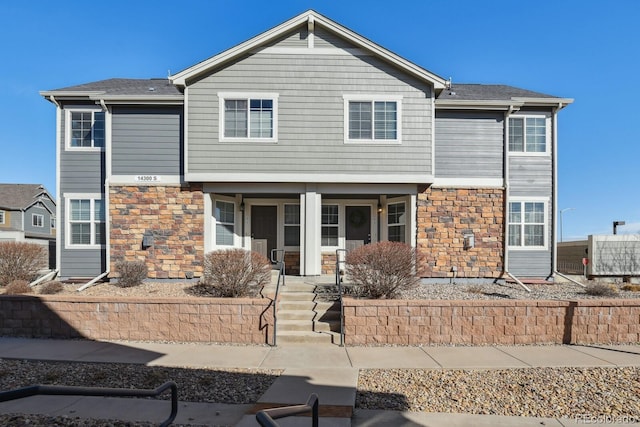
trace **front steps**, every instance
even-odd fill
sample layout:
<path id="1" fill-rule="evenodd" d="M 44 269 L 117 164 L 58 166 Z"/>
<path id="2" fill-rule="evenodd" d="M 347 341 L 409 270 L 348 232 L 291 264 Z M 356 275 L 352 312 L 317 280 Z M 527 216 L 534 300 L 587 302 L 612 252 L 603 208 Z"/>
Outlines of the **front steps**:
<path id="1" fill-rule="evenodd" d="M 285 287 L 281 285 L 277 313 L 277 344 L 294 343 L 327 343 L 340 344 L 340 301 L 331 301 L 321 300 L 316 292 L 317 288 L 323 285 L 304 282 L 303 278 L 292 277 L 288 276 Z"/>

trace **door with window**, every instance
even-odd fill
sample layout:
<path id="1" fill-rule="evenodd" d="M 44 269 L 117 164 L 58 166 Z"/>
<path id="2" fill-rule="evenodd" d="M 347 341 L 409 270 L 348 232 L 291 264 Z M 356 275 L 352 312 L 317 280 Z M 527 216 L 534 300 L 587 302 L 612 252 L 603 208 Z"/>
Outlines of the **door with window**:
<path id="1" fill-rule="evenodd" d="M 252 250 L 260 253 L 270 259 L 271 251 L 277 248 L 277 206 L 266 206 L 254 205 L 251 209 L 251 228 Z"/>
<path id="2" fill-rule="evenodd" d="M 345 206 L 345 232 L 346 248 L 348 252 L 366 244 L 371 243 L 371 206 Z"/>

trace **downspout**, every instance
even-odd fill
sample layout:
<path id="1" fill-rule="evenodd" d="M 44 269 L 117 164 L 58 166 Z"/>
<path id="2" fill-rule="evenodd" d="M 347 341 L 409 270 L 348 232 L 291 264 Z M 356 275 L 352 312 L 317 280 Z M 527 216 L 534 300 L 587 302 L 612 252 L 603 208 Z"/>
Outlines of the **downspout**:
<path id="1" fill-rule="evenodd" d="M 60 179 L 61 149 L 63 141 L 63 136 L 61 133 L 62 107 L 53 95 L 49 95 L 49 100 L 56 105 L 56 186 L 56 219 L 57 223 L 56 236 L 56 262 L 55 267 L 59 272 L 61 268 L 62 252 L 62 244 L 63 234 L 60 233 L 65 227 L 64 221 L 62 221 L 62 201 Z"/>
<path id="2" fill-rule="evenodd" d="M 503 155 L 504 187 L 504 211 L 503 215 L 504 229 L 504 257 L 503 274 L 507 275 L 528 292 L 532 290 L 529 288 L 513 274 L 508 271 L 509 255 L 508 245 L 509 239 L 509 220 L 508 216 L 509 212 L 509 159 L 508 155 L 509 133 L 509 117 L 513 112 L 519 110 L 512 104 L 505 113 L 505 133 Z"/>

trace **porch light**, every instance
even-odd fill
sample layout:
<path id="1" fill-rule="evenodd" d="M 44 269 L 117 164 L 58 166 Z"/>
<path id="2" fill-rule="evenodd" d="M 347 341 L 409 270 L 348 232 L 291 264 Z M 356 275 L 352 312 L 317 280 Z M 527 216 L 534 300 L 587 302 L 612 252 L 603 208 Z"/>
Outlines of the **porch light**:
<path id="1" fill-rule="evenodd" d="M 383 209 L 382 207 L 382 203 L 381 205 L 380 201 L 378 201 L 377 209 L 378 213 L 381 213 Z"/>
<path id="2" fill-rule="evenodd" d="M 245 205 L 244 201 L 241 201 L 240 205 L 239 206 L 240 211 L 243 211 L 243 213 L 245 209 Z"/>

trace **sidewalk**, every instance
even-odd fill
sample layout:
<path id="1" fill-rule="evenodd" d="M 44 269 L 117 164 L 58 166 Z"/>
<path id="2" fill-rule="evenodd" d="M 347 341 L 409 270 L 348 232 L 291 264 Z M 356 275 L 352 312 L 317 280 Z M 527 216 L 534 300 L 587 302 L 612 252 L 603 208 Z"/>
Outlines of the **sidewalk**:
<path id="1" fill-rule="evenodd" d="M 257 407 L 268 407 L 274 404 L 303 404 L 310 393 L 316 392 L 325 411 L 320 425 L 343 426 L 400 425 L 415 426 L 502 425 L 507 426 L 559 426 L 580 425 L 575 421 L 551 419 L 363 410 L 353 410 L 359 369 L 375 368 L 470 369 L 494 369 L 540 367 L 597 367 L 640 366 L 640 345 L 584 346 L 503 346 L 481 347 L 340 347 L 332 345 L 233 346 L 201 344 L 180 344 L 0 338 L 0 358 L 89 362 L 109 362 L 145 364 L 150 366 L 228 368 L 272 368 L 285 370 L 259 400 Z M 131 421 L 138 419 L 153 421 L 162 420 L 169 412 L 169 402 L 129 399 L 44 396 L 37 396 L 27 399 L 0 403 L 0 411 L 86 417 L 113 418 L 117 412 L 119 419 Z M 233 405 L 181 402 L 175 423 L 256 426 L 253 405 Z M 280 420 L 281 425 L 307 425 L 311 419 L 298 419 Z"/>

